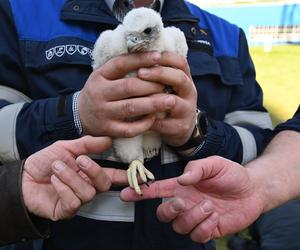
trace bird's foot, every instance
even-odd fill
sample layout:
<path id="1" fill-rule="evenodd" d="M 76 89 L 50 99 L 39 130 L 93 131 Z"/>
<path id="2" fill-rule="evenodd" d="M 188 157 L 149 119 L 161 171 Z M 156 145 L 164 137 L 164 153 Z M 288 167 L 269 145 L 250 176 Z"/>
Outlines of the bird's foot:
<path id="1" fill-rule="evenodd" d="M 138 183 L 138 179 L 137 175 L 139 174 L 140 177 L 143 182 L 143 183 L 147 183 L 148 180 L 154 180 L 155 178 L 153 174 L 148 170 L 147 170 L 143 164 L 140 160 L 133 160 L 130 164 L 128 170 L 127 169 L 127 174 L 129 185 L 130 187 L 134 189 L 137 194 L 142 195 L 142 192 Z"/>

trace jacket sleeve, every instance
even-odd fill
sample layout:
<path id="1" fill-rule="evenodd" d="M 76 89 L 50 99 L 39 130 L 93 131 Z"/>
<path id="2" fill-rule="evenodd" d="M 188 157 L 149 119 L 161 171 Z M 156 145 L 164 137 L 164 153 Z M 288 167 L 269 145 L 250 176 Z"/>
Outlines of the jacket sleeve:
<path id="1" fill-rule="evenodd" d="M 224 121 L 211 120 L 208 124 L 207 136 L 204 144 L 198 148 L 192 158 L 197 159 L 213 155 L 219 155 L 237 162 L 244 164 L 253 159 L 260 154 L 271 137 L 272 123 L 269 115 L 263 106 L 263 93 L 255 78 L 255 71 L 253 63 L 250 56 L 246 39 L 244 32 L 240 30 L 239 42 L 238 59 L 242 75 L 243 85 L 238 86 L 234 86 L 232 93 L 231 100 L 228 106 L 229 107 L 226 115 Z"/>
<path id="2" fill-rule="evenodd" d="M 0 20 L 1 24 L 0 35 L 0 122 L 0 136 L 1 140 L 0 151 L 0 163 L 10 162 L 24 158 L 44 147 L 59 139 L 67 139 L 79 137 L 73 120 L 72 103 L 72 94 L 60 97 L 55 97 L 37 100 L 31 100 L 30 91 L 30 85 L 23 62 L 21 57 L 18 37 L 9 1 L 0 1 Z"/>
<path id="3" fill-rule="evenodd" d="M 26 209 L 22 196 L 21 185 L 23 164 L 20 162 L 16 162 L 0 166 L 0 215 L 0 246 L 16 242 L 23 242 L 35 239 L 48 237 L 49 233 L 49 226 L 47 221 L 29 214 Z"/>
<path id="4" fill-rule="evenodd" d="M 292 130 L 300 133 L 300 104 L 298 108 L 298 109 L 295 114 L 293 118 L 288 120 L 287 121 L 283 123 L 278 125 L 274 130 L 274 135 L 282 131 L 287 130 Z"/>

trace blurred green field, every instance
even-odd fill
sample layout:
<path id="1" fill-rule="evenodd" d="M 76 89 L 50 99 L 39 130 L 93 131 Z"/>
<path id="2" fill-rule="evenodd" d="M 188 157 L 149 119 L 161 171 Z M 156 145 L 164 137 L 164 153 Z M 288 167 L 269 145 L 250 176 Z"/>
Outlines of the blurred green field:
<path id="1" fill-rule="evenodd" d="M 262 47 L 253 47 L 250 49 L 257 73 L 257 79 L 264 91 L 264 104 L 272 115 L 273 120 L 275 123 L 286 120 L 292 116 L 300 103 L 300 45 L 283 45 L 281 46 L 273 46 L 272 51 L 268 53 L 264 52 Z"/>
<path id="2" fill-rule="evenodd" d="M 250 52 L 255 65 L 257 75 L 257 79 L 263 90 L 264 94 L 264 104 L 265 106 L 271 114 L 274 125 L 287 119 L 291 118 L 300 103 L 300 45 L 284 45 L 280 46 L 273 46 L 271 52 L 265 53 L 262 47 L 251 47 Z M 217 240 L 217 250 L 226 250 L 226 238 Z"/>

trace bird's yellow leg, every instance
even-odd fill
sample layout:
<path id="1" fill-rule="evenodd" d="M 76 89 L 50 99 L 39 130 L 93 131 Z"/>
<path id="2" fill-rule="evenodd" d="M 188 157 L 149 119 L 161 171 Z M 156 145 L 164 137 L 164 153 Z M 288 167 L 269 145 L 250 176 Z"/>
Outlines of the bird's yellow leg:
<path id="1" fill-rule="evenodd" d="M 148 170 L 147 170 L 143 164 L 140 160 L 133 160 L 130 164 L 128 169 L 127 172 L 128 181 L 131 188 L 135 189 L 135 190 L 137 194 L 142 195 L 142 193 L 138 183 L 138 179 L 137 174 L 139 174 L 141 178 L 144 183 L 147 183 L 147 179 L 153 180 L 155 179 L 153 174 Z"/>

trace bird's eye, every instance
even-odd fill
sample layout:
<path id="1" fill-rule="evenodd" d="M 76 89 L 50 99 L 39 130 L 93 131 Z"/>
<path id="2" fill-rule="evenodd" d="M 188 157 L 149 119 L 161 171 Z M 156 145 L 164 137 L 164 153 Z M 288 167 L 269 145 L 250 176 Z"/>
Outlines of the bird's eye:
<path id="1" fill-rule="evenodd" d="M 148 35 L 152 32 L 152 28 L 147 28 L 142 32 Z"/>

